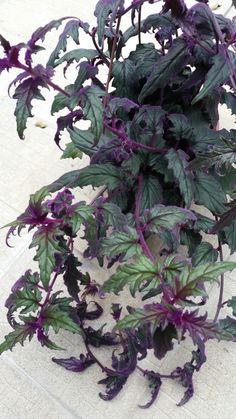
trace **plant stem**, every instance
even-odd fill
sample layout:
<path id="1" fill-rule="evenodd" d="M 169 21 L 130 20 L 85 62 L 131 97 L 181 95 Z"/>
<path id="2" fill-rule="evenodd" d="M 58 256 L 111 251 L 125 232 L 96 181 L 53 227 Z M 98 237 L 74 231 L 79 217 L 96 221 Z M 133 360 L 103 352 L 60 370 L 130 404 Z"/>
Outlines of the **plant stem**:
<path id="1" fill-rule="evenodd" d="M 214 317 L 214 321 L 215 323 L 218 319 L 223 303 L 224 284 L 224 274 L 221 274 L 220 279 L 220 289 L 218 301 L 216 312 Z M 218 237 L 219 249 L 220 261 L 222 262 L 224 261 L 222 245 L 221 241 Z M 218 217 L 216 216 L 215 218 L 217 222 L 218 221 Z"/>
<path id="2" fill-rule="evenodd" d="M 154 153 L 163 154 L 167 152 L 168 150 L 169 149 L 162 148 L 158 148 L 150 146 L 144 144 L 138 143 L 127 136 L 126 135 L 126 134 L 113 127 L 112 127 L 104 122 L 104 125 L 106 129 L 115 134 L 124 141 L 128 141 L 131 142 L 134 147 L 153 152 Z"/>
<path id="3" fill-rule="evenodd" d="M 48 302 L 49 301 L 52 290 L 57 278 L 58 274 L 59 273 L 55 273 L 53 278 L 49 286 L 44 302 L 42 304 L 41 309 L 39 315 L 40 317 L 40 315 Z"/>
<path id="4" fill-rule="evenodd" d="M 113 64 L 115 56 L 116 47 L 117 45 L 117 41 L 119 33 L 119 31 L 121 20 L 121 16 L 119 16 L 117 20 L 116 32 L 114 37 L 113 40 L 111 53 L 109 69 L 108 74 L 106 85 L 106 91 L 108 94 L 109 84 L 111 79 Z"/>
<path id="5" fill-rule="evenodd" d="M 165 375 L 167 374 L 165 374 L 155 373 L 151 371 L 145 370 L 142 368 L 138 366 L 137 365 L 137 369 L 143 373 L 145 377 L 145 375 L 147 375 L 155 377 L 159 376 L 161 378 L 165 378 L 174 379 L 179 377 L 179 376 L 177 373 L 176 375 L 170 374 Z"/>
<path id="6" fill-rule="evenodd" d="M 138 175 L 138 189 L 135 202 L 135 213 L 134 215 L 136 226 L 137 231 L 139 235 L 141 245 L 144 253 L 151 261 L 155 262 L 155 259 L 153 255 L 146 242 L 142 229 L 140 225 L 140 219 L 139 221 L 140 213 L 141 201 L 143 189 L 143 174 Z"/>
<path id="7" fill-rule="evenodd" d="M 96 41 L 95 37 L 96 31 L 94 31 L 91 35 L 93 43 L 99 55 L 102 60 L 107 66 L 108 68 L 110 65 L 109 61 L 103 52 L 99 47 Z"/>
<path id="8" fill-rule="evenodd" d="M 142 9 L 142 5 L 140 5 L 138 12 L 138 42 L 140 46 L 142 42 L 141 41 L 141 25 Z"/>
<path id="9" fill-rule="evenodd" d="M 58 85 L 53 82 L 49 79 L 45 77 L 45 80 L 49 86 L 50 86 L 55 90 L 61 93 L 65 96 L 69 98 L 71 97 L 71 95 Z M 37 77 L 37 74 L 35 74 L 34 69 L 26 66 L 26 65 L 19 63 L 19 65 L 14 67 L 16 67 L 19 68 L 25 71 L 30 75 L 34 77 Z"/>

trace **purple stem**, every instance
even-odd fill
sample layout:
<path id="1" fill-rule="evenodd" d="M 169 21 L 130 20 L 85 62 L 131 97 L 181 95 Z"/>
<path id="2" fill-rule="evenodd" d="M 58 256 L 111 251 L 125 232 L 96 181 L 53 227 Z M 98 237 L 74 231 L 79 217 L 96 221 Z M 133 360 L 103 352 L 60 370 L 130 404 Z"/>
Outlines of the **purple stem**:
<path id="1" fill-rule="evenodd" d="M 142 372 L 145 377 L 147 375 L 155 377 L 159 376 L 160 378 L 164 378 L 175 379 L 179 377 L 179 374 L 173 375 L 174 374 L 170 374 L 166 375 L 166 374 L 155 373 L 151 371 L 145 370 L 142 368 L 138 366 L 137 365 L 137 369 Z"/>
<path id="2" fill-rule="evenodd" d="M 142 194 L 143 184 L 143 174 L 138 175 L 138 189 L 135 202 L 135 213 L 134 215 L 136 226 L 137 231 L 139 235 L 141 245 L 144 253 L 151 261 L 155 262 L 155 259 L 145 240 L 142 229 L 140 225 L 139 216 L 140 218 L 140 210 Z"/>
<path id="3" fill-rule="evenodd" d="M 215 323 L 218 319 L 220 312 L 221 309 L 223 305 L 223 301 L 224 285 L 224 275 L 223 273 L 220 277 L 220 289 L 218 301 L 216 312 L 214 317 L 214 321 Z M 219 244 L 219 248 L 220 260 L 222 262 L 224 261 L 222 245 L 220 239 L 218 239 Z M 217 222 L 218 218 L 216 217 L 215 217 Z"/>
<path id="4" fill-rule="evenodd" d="M 163 154 L 167 152 L 168 150 L 164 148 L 158 148 L 150 146 L 143 144 L 138 143 L 135 141 L 131 139 L 124 133 L 113 127 L 112 127 L 104 122 L 104 126 L 111 132 L 117 135 L 121 140 L 131 142 L 134 147 L 142 149 L 153 152 L 154 153 Z"/>
<path id="5" fill-rule="evenodd" d="M 51 81 L 50 79 L 46 78 L 46 80 L 47 84 L 53 88 L 55 90 L 61 93 L 70 99 L 71 95 L 58 85 Z M 25 71 L 30 75 L 34 77 L 38 76 L 34 73 L 34 69 L 26 66 L 23 64 L 19 63 L 19 65 L 15 65 L 14 67 L 19 68 Z"/>

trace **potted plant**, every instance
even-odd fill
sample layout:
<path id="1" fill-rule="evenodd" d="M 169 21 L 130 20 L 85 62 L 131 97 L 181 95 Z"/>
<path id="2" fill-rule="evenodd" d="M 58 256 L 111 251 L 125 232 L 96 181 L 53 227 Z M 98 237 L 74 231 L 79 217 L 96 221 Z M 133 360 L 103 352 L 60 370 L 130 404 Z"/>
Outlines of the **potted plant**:
<path id="1" fill-rule="evenodd" d="M 235 269 L 236 263 L 224 261 L 222 245 L 226 244 L 233 254 L 236 248 L 235 191 L 236 171 L 233 165 L 236 161 L 236 130 L 216 129 L 219 118 L 219 104 L 225 104 L 236 115 L 235 25 L 228 19 L 213 13 L 204 0 L 189 8 L 183 0 L 168 0 L 160 2 L 153 0 L 135 0 L 126 6 L 123 0 L 99 0 L 95 10 L 98 25 L 92 28 L 78 18 L 60 18 L 36 30 L 28 42 L 12 46 L 1 34 L 0 41 L 4 52 L 0 61 L 0 72 L 14 68 L 20 71 L 14 82 L 16 106 L 15 113 L 19 137 L 23 139 L 28 117 L 32 117 L 32 100 L 43 99 L 43 88 L 55 90 L 52 113 L 59 113 L 55 141 L 60 148 L 64 132 L 70 133 L 70 141 L 63 152 L 63 158 L 81 158 L 83 153 L 90 157 L 90 164 L 81 169 L 67 173 L 31 196 L 26 211 L 8 226 L 7 242 L 24 228 L 33 233 L 30 247 L 35 249 L 38 272 L 26 271 L 13 286 L 6 304 L 11 331 L 0 345 L 0 353 L 34 338 L 42 345 L 53 350 L 61 349 L 51 336 L 63 329 L 79 335 L 78 340 L 84 340 L 86 351 L 75 358 L 53 358 L 53 361 L 71 371 L 80 372 L 97 363 L 105 377 L 99 382 L 106 387 L 100 395 L 104 400 L 111 400 L 119 393 L 134 370 L 139 369 L 148 380 L 152 398 L 144 407 L 149 407 L 156 399 L 164 379 L 180 381 L 185 389 L 180 405 L 186 403 L 193 395 L 193 375 L 206 362 L 205 345 L 209 339 L 236 341 L 236 297 L 224 301 L 224 273 Z M 149 371 L 141 368 L 139 362 L 152 351 L 159 361 L 186 338 L 191 339 L 193 345 L 192 360 L 179 367 L 177 358 L 175 371 Z M 83 260 L 79 260 L 75 247 L 76 237 L 81 237 L 88 243 L 83 258 L 95 259 L 110 272 L 110 277 L 102 284 L 83 270 Z M 63 27 L 56 46 L 45 65 L 34 63 L 34 56 L 40 53 L 47 32 Z M 77 78 L 65 86 L 57 85 L 53 78 L 59 66 L 64 66 L 64 71 L 76 64 Z M 208 283 L 218 283 L 220 288 L 215 315 L 210 319 L 205 309 L 210 296 L 207 290 Z M 112 302 L 110 328 L 104 327 L 102 302 L 108 293 L 119 296 L 120 304 Z M 71 191 L 88 185 L 98 189 L 98 193 L 91 203 L 77 200 Z M 93 49 L 77 47 L 66 53 L 68 37 L 78 44 L 81 30 L 93 41 Z M 104 365 L 96 356 L 93 349 L 102 345 L 115 347 L 111 361 Z M 123 17 L 131 14 L 131 26 L 125 31 L 122 27 Z M 130 37 L 137 40 L 136 48 L 128 52 Z M 142 20 L 142 8 L 147 6 L 152 14 Z M 130 305 L 125 307 L 121 300 L 130 292 Z M 92 327 L 92 321 L 101 318 L 100 328 Z M 232 308 L 232 315 L 225 317 L 225 306 Z M 85 119 L 91 126 L 86 130 L 80 127 Z M 107 75 L 103 81 L 104 68 Z"/>

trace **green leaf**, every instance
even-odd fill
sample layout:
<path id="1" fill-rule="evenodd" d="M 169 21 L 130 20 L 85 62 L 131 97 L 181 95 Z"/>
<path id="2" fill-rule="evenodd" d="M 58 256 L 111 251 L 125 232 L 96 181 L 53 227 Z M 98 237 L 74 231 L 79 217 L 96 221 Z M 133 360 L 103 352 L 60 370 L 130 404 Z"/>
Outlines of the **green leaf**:
<path id="1" fill-rule="evenodd" d="M 88 224 L 91 220 L 93 223 L 92 213 L 93 215 L 94 210 L 95 209 L 91 207 L 84 202 L 80 202 L 80 203 L 75 205 L 71 207 L 69 217 L 71 220 L 73 233 L 76 234 L 80 228 L 82 224 L 82 223 L 87 222 Z"/>
<path id="2" fill-rule="evenodd" d="M 180 274 L 178 283 L 175 283 L 175 292 L 176 298 L 183 299 L 189 296 L 196 296 L 203 295 L 204 292 L 202 288 L 198 287 L 205 282 L 216 282 L 219 276 L 227 271 L 231 271 L 236 268 L 236 263 L 232 262 L 217 262 L 213 263 L 202 264 L 196 267 L 186 266 Z"/>
<path id="3" fill-rule="evenodd" d="M 181 71 L 185 67 L 186 63 L 190 56 L 187 43 L 184 39 L 177 38 L 169 49 L 166 55 L 161 57 L 153 68 L 153 70 L 150 76 L 147 81 L 144 85 L 139 97 L 139 101 L 143 102 L 146 97 L 151 95 L 159 88 L 164 88 L 175 75 L 176 77 L 176 70 Z"/>
<path id="4" fill-rule="evenodd" d="M 106 163 L 102 165 L 96 164 L 92 164 L 79 171 L 80 172 L 77 186 L 83 186 L 92 185 L 93 187 L 106 185 L 109 190 L 113 190 L 117 187 L 121 185 L 124 179 L 124 175 L 121 169 L 117 167 L 110 163 Z"/>
<path id="5" fill-rule="evenodd" d="M 181 208 L 173 206 L 169 206 L 157 205 L 150 210 L 143 218 L 143 220 L 146 224 L 146 229 L 150 232 L 154 233 L 158 233 L 161 229 L 165 229 L 170 230 L 177 226 L 181 226 L 188 223 L 190 221 L 195 221 L 195 215 L 191 211 Z"/>
<path id="6" fill-rule="evenodd" d="M 224 238 L 223 242 L 228 244 L 228 245 L 230 249 L 230 253 L 233 254 L 236 250 L 236 220 L 235 220 L 233 221 L 232 221 L 231 225 L 224 228 L 221 233 L 222 233 Z"/>
<path id="7" fill-rule="evenodd" d="M 171 255 L 167 256 L 162 266 L 162 274 L 166 280 L 167 282 L 172 283 L 175 277 L 178 276 L 185 266 L 189 264 L 187 260 L 182 260 L 179 255 L 173 254 L 175 255 Z"/>
<path id="8" fill-rule="evenodd" d="M 233 340 L 235 343 L 236 337 L 236 320 L 234 319 L 229 316 L 228 316 L 224 319 L 220 319 L 219 322 L 219 329 L 222 333 L 222 339 L 225 340 Z"/>
<path id="9" fill-rule="evenodd" d="M 130 59 L 126 59 L 121 62 L 118 61 L 114 62 L 113 67 L 112 74 L 114 78 L 112 84 L 116 89 L 116 96 L 121 97 L 126 97 L 130 99 L 136 99 L 137 93 L 137 89 L 136 87 L 138 82 L 136 68 L 134 63 Z"/>
<path id="10" fill-rule="evenodd" d="M 194 104 L 205 97 L 206 95 L 210 95 L 213 90 L 226 82 L 229 78 L 232 73 L 232 65 L 229 58 L 226 57 L 224 48 L 220 46 L 219 54 L 213 56 L 212 61 L 212 66 L 208 72 L 206 78 L 205 82 L 202 88 L 198 94 L 191 103 Z"/>
<path id="11" fill-rule="evenodd" d="M 233 315 L 236 316 L 236 297 L 233 297 L 229 300 L 228 301 L 227 306 L 232 308 L 233 312 Z"/>
<path id="12" fill-rule="evenodd" d="M 66 147 L 61 157 L 61 159 L 62 159 L 73 158 L 71 159 L 79 158 L 81 159 L 83 155 L 83 153 L 73 144 L 75 143 L 70 143 L 66 144 Z"/>
<path id="13" fill-rule="evenodd" d="M 95 11 L 94 13 L 97 18 L 97 28 L 98 40 L 100 47 L 102 44 L 102 42 L 105 31 L 108 21 L 109 20 L 109 25 L 112 30 L 112 25 L 114 22 L 116 18 L 118 11 L 122 11 L 123 9 L 124 4 L 124 0 L 99 0 L 96 5 Z M 111 15 L 110 20 L 109 18 L 110 14 Z M 114 35 L 115 37 L 115 32 Z"/>
<path id="14" fill-rule="evenodd" d="M 99 205 L 99 210 L 101 211 L 103 219 L 104 224 L 108 226 L 111 226 L 119 230 L 122 230 L 127 223 L 127 220 L 125 215 L 123 214 L 118 206 L 112 203 L 104 203 L 106 204 Z"/>
<path id="15" fill-rule="evenodd" d="M 194 230 L 197 231 L 202 231 L 206 233 L 208 233 L 212 228 L 215 224 L 215 220 L 211 219 L 210 218 L 198 213 L 194 212 L 197 217 L 197 220 L 194 225 Z"/>
<path id="16" fill-rule="evenodd" d="M 70 110 L 74 109 L 70 106 L 70 98 L 61 93 L 58 93 L 55 97 L 53 103 L 52 102 L 51 112 L 52 116 L 55 112 L 57 112 L 65 108 L 66 107 Z M 72 84 L 69 85 L 65 87 L 65 91 L 71 95 L 74 93 L 75 89 L 74 85 Z"/>
<path id="17" fill-rule="evenodd" d="M 121 254 L 125 254 L 124 260 L 131 258 L 136 255 L 140 254 L 141 248 L 139 244 L 139 237 L 136 231 L 136 229 L 132 228 L 128 228 L 128 232 L 114 232 L 108 237 L 103 239 L 101 243 L 101 254 L 110 258 L 114 257 Z"/>
<path id="18" fill-rule="evenodd" d="M 192 256 L 192 260 L 193 266 L 197 266 L 208 262 L 216 262 L 218 258 L 218 251 L 214 249 L 212 245 L 210 243 L 206 242 L 202 242 L 195 250 Z"/>
<path id="19" fill-rule="evenodd" d="M 96 145 L 97 146 L 94 145 L 95 141 L 95 138 L 93 133 L 89 131 L 82 130 L 75 127 L 73 129 L 69 128 L 67 129 L 70 135 L 70 137 L 72 141 L 76 148 L 80 150 L 84 153 L 90 157 L 98 151 L 98 146 Z"/>
<path id="20" fill-rule="evenodd" d="M 175 136 L 176 140 L 186 139 L 190 140 L 192 138 L 193 134 L 193 130 L 191 125 L 186 116 L 185 116 L 181 114 L 169 114 L 168 119 L 171 123 L 173 126 L 167 131 L 170 131 Z"/>
<path id="21" fill-rule="evenodd" d="M 34 330 L 29 324 L 23 324 L 25 325 L 20 325 L 16 327 L 14 331 L 5 336 L 5 340 L 0 344 L 0 354 L 1 354 L 7 350 L 12 350 L 14 346 L 18 343 L 19 343 L 23 346 L 24 342 L 28 337 L 30 342 L 35 332 L 35 328 Z"/>
<path id="22" fill-rule="evenodd" d="M 77 333 L 78 334 L 83 335 L 83 332 L 77 323 L 75 323 L 69 315 L 69 313 L 61 310 L 58 306 L 54 305 L 48 307 L 44 310 L 43 315 L 44 322 L 43 327 L 46 332 L 48 332 L 49 327 L 52 327 L 55 333 L 57 333 L 61 329 L 67 330 L 73 333 Z"/>
<path id="23" fill-rule="evenodd" d="M 11 313 L 19 308 L 21 309 L 20 312 L 21 314 L 25 314 L 29 312 L 33 312 L 37 310 L 39 308 L 39 304 L 42 299 L 42 294 L 39 289 L 36 288 L 34 283 L 34 288 L 33 290 L 28 288 L 29 289 L 17 290 L 18 291 L 12 293 L 8 299 L 7 301 L 9 302 L 10 308 Z"/>
<path id="24" fill-rule="evenodd" d="M 122 320 L 118 321 L 114 329 L 118 329 L 135 328 L 140 326 L 145 323 L 149 322 L 153 322 L 154 323 L 153 328 L 155 330 L 157 325 L 166 320 L 166 315 L 167 311 L 166 307 L 162 306 L 158 304 L 154 304 L 152 305 L 148 305 L 143 309 L 138 309 L 134 311 L 134 313 L 128 315 L 123 318 Z"/>
<path id="25" fill-rule="evenodd" d="M 75 50 L 70 51 L 67 53 L 54 63 L 54 67 L 55 67 L 65 62 L 69 64 L 73 62 L 74 61 L 78 62 L 83 58 L 89 59 L 87 60 L 93 59 L 98 56 L 98 54 L 97 50 L 91 49 L 77 49 Z"/>
<path id="26" fill-rule="evenodd" d="M 186 204 L 187 208 L 189 208 L 193 199 L 193 180 L 191 172 L 187 170 L 189 156 L 181 150 L 177 150 L 177 151 L 172 148 L 168 152 L 166 156 L 168 163 L 168 169 L 172 169 L 176 181 L 179 185 L 180 190 Z"/>
<path id="27" fill-rule="evenodd" d="M 227 201 L 226 195 L 218 182 L 213 176 L 203 172 L 196 172 L 195 177 L 194 188 L 194 192 L 195 200 L 196 204 L 205 206 L 214 213 L 223 213 L 226 209 L 225 204 Z"/>
<path id="28" fill-rule="evenodd" d="M 114 274 L 104 283 L 103 287 L 103 291 L 108 292 L 113 292 L 116 294 L 123 289 L 125 285 L 129 285 L 130 291 L 132 296 L 135 297 L 135 293 L 140 290 L 142 283 L 152 282 L 153 288 L 158 286 L 160 282 L 158 275 L 159 266 L 155 264 L 146 257 L 142 255 L 135 264 L 128 264 L 119 266 L 115 274 Z"/>
<path id="29" fill-rule="evenodd" d="M 80 90 L 80 94 L 78 96 L 79 101 L 80 105 L 83 109 L 84 117 L 91 121 L 91 130 L 94 135 L 96 140 L 98 141 L 102 133 L 103 129 L 103 114 L 104 110 L 102 100 L 101 102 L 101 97 L 104 97 L 107 93 L 94 85 L 92 86 L 87 86 Z"/>
<path id="30" fill-rule="evenodd" d="M 236 99 L 235 94 L 231 93 L 232 92 L 228 92 L 224 90 L 222 91 L 220 98 L 220 102 L 223 106 L 224 104 L 226 105 L 228 109 L 230 109 L 232 114 L 235 115 L 236 115 Z"/>
<path id="31" fill-rule="evenodd" d="M 162 202 L 163 198 L 162 191 L 163 193 L 162 187 L 158 180 L 157 176 L 155 176 L 151 174 L 148 174 L 143 177 L 143 190 L 141 200 L 141 212 L 142 212 L 146 209 L 151 209 L 153 206 Z"/>
<path id="32" fill-rule="evenodd" d="M 131 52 L 129 56 L 129 59 L 135 64 L 136 72 L 136 79 L 137 77 L 141 79 L 150 75 L 152 69 L 158 58 L 160 53 L 156 50 L 154 44 L 152 43 L 147 43 L 145 44 L 141 44 L 136 46 L 136 50 Z"/>
<path id="33" fill-rule="evenodd" d="M 62 236 L 62 232 L 53 226 L 47 225 L 39 228 L 34 235 L 30 248 L 37 246 L 36 256 L 35 254 L 34 260 L 39 261 L 40 274 L 40 278 L 46 291 L 48 287 L 51 275 L 56 265 L 55 254 L 65 252 L 62 248 L 58 240 L 58 236 Z"/>
<path id="34" fill-rule="evenodd" d="M 130 314 L 124 317 L 122 320 L 118 321 L 114 328 L 116 330 L 131 328 L 135 328 L 138 327 L 144 323 L 150 321 L 148 317 L 147 319 L 147 314 L 144 310 L 140 309 L 138 309 L 132 314 Z"/>
<path id="35" fill-rule="evenodd" d="M 53 66 L 56 60 L 59 56 L 61 51 L 66 51 L 68 38 L 72 38 L 76 44 L 79 44 L 79 31 L 80 21 L 78 20 L 72 20 L 68 22 L 67 23 L 63 31 L 59 37 L 58 43 L 57 43 L 56 47 L 51 54 L 47 63 L 47 66 Z"/>
<path id="36" fill-rule="evenodd" d="M 24 131 L 26 128 L 26 122 L 29 117 L 33 117 L 32 112 L 32 100 L 35 99 L 41 100 L 45 100 L 40 91 L 38 87 L 47 87 L 46 83 L 42 79 L 29 77 L 25 80 L 16 88 L 13 98 L 17 100 L 16 106 L 14 114 L 16 116 L 17 128 L 18 135 L 22 140 L 24 137 Z"/>

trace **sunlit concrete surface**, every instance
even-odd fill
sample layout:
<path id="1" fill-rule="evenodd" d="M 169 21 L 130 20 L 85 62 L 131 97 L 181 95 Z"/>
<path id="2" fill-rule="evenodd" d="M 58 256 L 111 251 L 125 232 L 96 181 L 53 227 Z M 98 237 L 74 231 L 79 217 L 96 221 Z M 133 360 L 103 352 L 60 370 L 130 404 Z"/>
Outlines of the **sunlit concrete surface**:
<path id="1" fill-rule="evenodd" d="M 180 408 L 175 405 L 183 396 L 183 387 L 171 381 L 164 383 L 157 401 L 151 409 L 144 411 L 138 408 L 137 404 L 144 404 L 150 397 L 147 382 L 137 371 L 130 378 L 125 388 L 115 400 L 109 403 L 102 401 L 97 395 L 102 389 L 96 382 L 103 377 L 96 367 L 92 366 L 83 374 L 74 374 L 66 371 L 51 362 L 51 357 L 57 354 L 41 347 L 34 340 L 23 347 L 17 346 L 13 352 L 5 352 L 0 359 L 0 419 L 68 419 L 72 418 L 91 419 L 154 419 L 188 419 L 192 418 L 207 419 L 236 419 L 236 344 L 211 342 L 207 346 L 208 361 L 199 374 L 195 376 L 195 395 L 185 407 Z M 24 142 L 17 137 L 14 115 L 14 101 L 7 97 L 7 87 L 14 74 L 5 72 L 0 78 L 0 204 L 0 224 L 3 225 L 15 219 L 27 206 L 28 196 L 44 185 L 54 180 L 63 173 L 84 165 L 85 161 L 75 161 L 60 160 L 61 152 L 53 142 L 56 117 L 50 116 L 51 93 L 47 93 L 47 101 L 37 103 L 33 111 L 35 116 L 29 120 Z M 12 43 L 27 41 L 34 30 L 51 20 L 63 16 L 77 16 L 94 25 L 93 11 L 96 0 L 0 0 L 0 33 Z M 25 234 L 19 239 L 14 237 L 12 249 L 5 247 L 4 232 L 0 231 L 0 340 L 10 331 L 5 314 L 4 303 L 15 280 L 29 267 L 35 268 L 32 259 L 33 252 L 28 250 L 30 237 Z M 167 373 L 190 358 L 192 349 L 187 341 L 171 353 L 166 360 L 160 362 L 151 357 L 143 365 L 150 369 L 158 369 Z M 83 349 L 80 338 L 62 331 L 55 339 L 59 345 L 69 349 L 59 357 L 78 356 Z M 107 273 L 94 263 L 86 262 L 86 269 L 103 281 Z M 225 297 L 236 294 L 236 276 L 227 275 Z M 226 110 L 222 108 L 220 125 L 232 129 L 235 121 Z M 57 33 L 55 29 L 46 39 L 45 45 L 51 50 L 56 41 Z M 86 187 L 79 195 L 81 199 L 91 199 L 95 192 Z M 229 0 L 212 1 L 212 5 L 223 4 L 219 11 L 226 12 L 230 4 Z M 218 291 L 217 287 L 211 290 L 212 301 L 216 303 Z M 97 354 L 101 359 L 105 360 L 108 353 L 100 349 Z M 108 319 L 110 298 L 106 305 Z M 42 129 L 36 126 L 44 123 L 46 127 Z M 213 305 L 208 309 L 214 314 Z M 80 43 L 84 42 L 83 36 Z"/>

